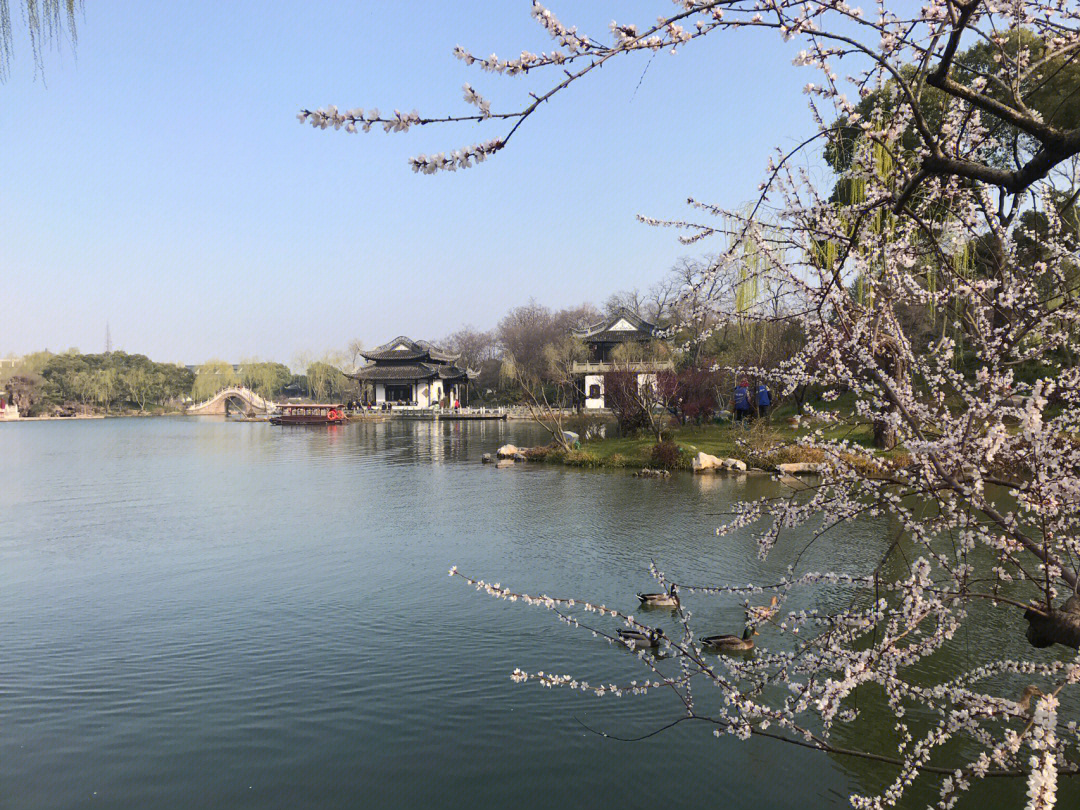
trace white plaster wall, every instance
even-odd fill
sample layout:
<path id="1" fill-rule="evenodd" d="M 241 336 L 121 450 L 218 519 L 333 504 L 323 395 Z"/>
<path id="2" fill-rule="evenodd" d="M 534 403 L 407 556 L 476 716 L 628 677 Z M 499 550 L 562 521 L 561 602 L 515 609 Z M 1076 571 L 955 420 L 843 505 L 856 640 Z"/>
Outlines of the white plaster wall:
<path id="1" fill-rule="evenodd" d="M 585 405 L 585 409 L 602 409 L 605 407 L 604 396 L 604 382 L 603 375 L 585 375 L 584 386 L 586 394 Z M 599 385 L 600 389 L 600 396 L 596 398 L 587 397 L 592 385 Z"/>
<path id="2" fill-rule="evenodd" d="M 649 384 L 655 386 L 657 383 L 657 375 L 653 373 L 643 373 L 637 375 L 637 379 L 638 391 L 640 391 L 644 385 Z"/>
<path id="3" fill-rule="evenodd" d="M 432 381 L 418 381 L 413 385 L 415 394 L 414 398 L 420 407 L 430 407 L 438 404 L 442 397 L 448 396 L 452 404 L 454 397 L 454 385 L 447 389 L 442 379 Z M 386 401 L 386 394 L 385 383 L 374 383 L 375 403 L 382 403 Z"/>

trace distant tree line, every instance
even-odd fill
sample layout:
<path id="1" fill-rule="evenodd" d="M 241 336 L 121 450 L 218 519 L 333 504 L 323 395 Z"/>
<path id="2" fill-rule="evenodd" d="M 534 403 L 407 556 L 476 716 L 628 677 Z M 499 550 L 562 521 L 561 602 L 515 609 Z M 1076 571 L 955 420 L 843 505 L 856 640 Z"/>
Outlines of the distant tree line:
<path id="1" fill-rule="evenodd" d="M 296 373 L 283 363 L 253 359 L 244 360 L 235 367 L 224 360 L 213 359 L 198 367 L 190 395 L 196 401 L 202 401 L 231 386 L 244 386 L 268 400 L 296 398 L 329 399 L 350 401 L 361 398 L 361 390 L 357 382 L 345 374 L 345 370 L 356 367 L 355 358 L 359 356 L 359 341 L 353 341 L 349 348 L 354 352 L 352 361 L 347 355 L 328 352 L 315 359 L 303 353 L 294 360 L 293 367 L 302 369 L 304 373 Z"/>
<path id="2" fill-rule="evenodd" d="M 585 358 L 585 347 L 571 336 L 574 329 L 594 324 L 625 309 L 660 327 L 662 340 L 617 355 L 617 362 L 650 359 L 659 353 L 674 363 L 675 371 L 664 375 L 652 393 L 682 421 L 708 419 L 723 407 L 734 383 L 734 369 L 772 366 L 802 346 L 803 335 L 781 317 L 788 306 L 788 290 L 770 287 L 760 276 L 746 273 L 747 257 L 722 267 L 714 256 L 683 259 L 647 291 L 632 289 L 615 292 L 599 307 L 588 303 L 556 310 L 532 300 L 507 312 L 490 331 L 466 325 L 437 342 L 446 350 L 461 353 L 459 363 L 478 373 L 468 390 L 471 404 L 527 404 L 532 397 L 563 409 L 581 403 L 581 378 L 571 373 L 574 362 Z M 363 342 L 353 339 L 343 352 L 301 353 L 289 365 L 251 358 L 236 365 L 214 358 L 192 370 L 182 365 L 154 362 L 141 355 L 117 351 L 100 354 L 38 352 L 24 357 L 20 365 L 0 378 L 0 383 L 24 413 L 60 408 L 79 408 L 108 412 L 176 407 L 189 400 L 200 402 L 231 386 L 245 386 L 268 400 L 295 399 L 370 401 L 373 392 L 348 375 L 363 364 Z M 627 423 L 644 423 L 653 405 L 638 401 L 615 409 L 620 413 L 636 413 Z M 610 380 L 619 391 L 619 379 Z"/>
<path id="3" fill-rule="evenodd" d="M 9 370 L 0 384 L 22 412 L 33 414 L 59 409 L 74 410 L 98 410 L 108 413 L 128 408 L 145 412 L 152 406 L 164 407 L 179 403 L 191 390 L 194 374 L 182 365 L 153 362 L 143 355 L 117 351 L 101 354 L 83 354 L 74 349 L 56 355 L 46 351 L 26 355 L 15 369 Z"/>

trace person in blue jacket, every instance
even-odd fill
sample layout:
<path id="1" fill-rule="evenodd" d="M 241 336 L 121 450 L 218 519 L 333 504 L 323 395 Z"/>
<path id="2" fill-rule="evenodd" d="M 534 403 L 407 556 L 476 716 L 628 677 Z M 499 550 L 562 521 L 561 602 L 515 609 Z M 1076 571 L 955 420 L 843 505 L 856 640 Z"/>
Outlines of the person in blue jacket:
<path id="1" fill-rule="evenodd" d="M 736 421 L 740 421 L 751 416 L 751 399 L 748 380 L 742 379 L 734 390 L 733 407 L 734 417 Z"/>
<path id="2" fill-rule="evenodd" d="M 771 395 L 767 386 L 763 382 L 757 386 L 757 408 L 759 417 L 763 417 L 767 415 L 768 409 L 772 404 Z"/>

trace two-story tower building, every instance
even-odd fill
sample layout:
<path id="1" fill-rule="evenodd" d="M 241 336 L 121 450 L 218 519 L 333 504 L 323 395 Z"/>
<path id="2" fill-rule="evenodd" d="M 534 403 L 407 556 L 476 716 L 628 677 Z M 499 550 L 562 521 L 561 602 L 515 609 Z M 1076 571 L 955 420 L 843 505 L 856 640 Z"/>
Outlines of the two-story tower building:
<path id="1" fill-rule="evenodd" d="M 585 409 L 602 409 L 607 407 L 604 396 L 604 375 L 615 372 L 637 373 L 639 386 L 650 380 L 655 381 L 655 375 L 660 372 L 673 370 L 674 366 L 671 361 L 632 360 L 616 361 L 613 354 L 618 347 L 630 343 L 647 344 L 657 339 L 658 327 L 625 308 L 621 308 L 604 321 L 572 332 L 573 336 L 584 342 L 588 350 L 588 358 L 583 362 L 575 362 L 572 367 L 572 372 L 581 377 Z"/>

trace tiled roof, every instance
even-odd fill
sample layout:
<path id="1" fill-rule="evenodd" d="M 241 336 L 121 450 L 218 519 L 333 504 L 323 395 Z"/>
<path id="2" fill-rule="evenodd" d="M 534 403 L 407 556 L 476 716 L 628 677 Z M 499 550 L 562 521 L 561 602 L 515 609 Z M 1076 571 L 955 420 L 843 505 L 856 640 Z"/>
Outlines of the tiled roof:
<path id="1" fill-rule="evenodd" d="M 628 309 L 620 308 L 612 316 L 595 325 L 572 331 L 574 336 L 587 342 L 621 342 L 642 341 L 652 339 L 657 331 L 655 324 L 650 323 Z"/>
<path id="2" fill-rule="evenodd" d="M 437 378 L 445 380 L 463 380 L 475 376 L 474 373 L 451 364 L 441 364 L 417 362 L 411 363 L 380 364 L 376 362 L 368 365 L 347 376 L 358 380 L 374 382 L 389 382 L 407 380 L 428 380 Z"/>
<path id="3" fill-rule="evenodd" d="M 468 369 L 463 369 L 452 364 L 442 365 L 437 367 L 438 373 L 440 378 L 446 380 L 474 379 L 478 373 Z"/>
<path id="4" fill-rule="evenodd" d="M 417 345 L 427 350 L 429 357 L 433 360 L 438 362 L 451 363 L 460 357 L 460 353 L 451 353 L 443 350 L 426 341 L 416 341 Z"/>
<path id="5" fill-rule="evenodd" d="M 423 361 L 429 359 L 436 362 L 454 362 L 460 355 L 446 352 L 426 341 L 414 341 L 404 335 L 398 337 L 376 348 L 361 353 L 366 359 L 374 361 L 403 361 L 414 360 Z"/>
<path id="6" fill-rule="evenodd" d="M 353 374 L 347 375 L 358 380 L 373 381 L 389 381 L 427 379 L 436 377 L 437 373 L 427 364 L 415 362 L 416 363 L 384 364 L 373 363 L 363 367 Z"/>

